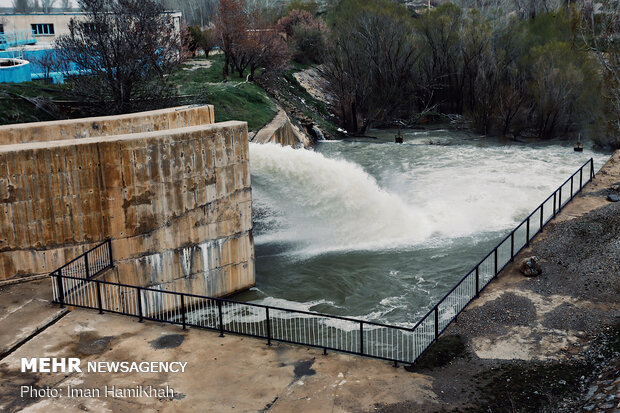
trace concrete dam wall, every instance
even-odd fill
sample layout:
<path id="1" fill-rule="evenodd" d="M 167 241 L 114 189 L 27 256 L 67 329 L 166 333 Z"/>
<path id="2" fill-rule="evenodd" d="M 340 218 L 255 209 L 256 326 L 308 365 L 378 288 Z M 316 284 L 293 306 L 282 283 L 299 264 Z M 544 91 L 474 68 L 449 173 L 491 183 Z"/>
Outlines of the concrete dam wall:
<path id="1" fill-rule="evenodd" d="M 89 137 L 101 137 L 134 133 L 173 129 L 177 128 L 214 123 L 214 110 L 212 105 L 203 105 L 201 106 L 189 106 L 112 116 L 86 118 L 44 122 L 38 122 L 0 126 L 0 145 L 84 138 Z"/>
<path id="2" fill-rule="evenodd" d="M 54 270 L 104 239 L 111 238 L 116 268 L 103 278 L 111 281 L 221 297 L 254 285 L 254 252 L 252 235 L 250 178 L 248 158 L 247 124 L 243 122 L 210 123 L 213 119 L 213 107 L 203 106 L 198 108 L 177 108 L 127 119 L 127 125 L 116 124 L 114 119 L 98 119 L 99 128 L 89 128 L 93 120 L 77 120 L 73 130 L 70 121 L 54 122 L 55 131 L 81 130 L 97 136 L 78 139 L 67 133 L 65 139 L 0 146 L 0 279 L 46 273 Z M 99 136 L 99 131 L 107 127 L 134 133 Z M 180 124 L 189 126 L 146 132 L 140 130 Z M 39 123 L 31 129 L 21 126 L 22 133 L 38 136 Z M 55 135 L 47 130 L 44 140 Z M 139 127 L 140 119 L 145 120 L 145 125 Z M 15 125 L 5 129 L 17 130 Z"/>

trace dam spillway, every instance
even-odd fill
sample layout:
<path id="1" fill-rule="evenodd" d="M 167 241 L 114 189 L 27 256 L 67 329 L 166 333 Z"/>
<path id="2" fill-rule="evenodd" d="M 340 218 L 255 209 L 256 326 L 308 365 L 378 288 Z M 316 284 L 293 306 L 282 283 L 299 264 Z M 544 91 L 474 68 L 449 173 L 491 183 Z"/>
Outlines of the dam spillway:
<path id="1" fill-rule="evenodd" d="M 505 144 L 444 131 L 410 131 L 404 145 L 394 145 L 388 132 L 384 139 L 319 143 L 315 152 L 301 152 L 275 146 L 250 146 L 254 210 L 257 276 L 257 287 L 240 297 L 253 302 L 362 318 L 373 321 L 411 326 L 481 258 L 586 160 L 593 156 L 596 165 L 603 165 L 609 154 L 587 150 L 582 154 L 574 153 L 569 145 L 557 142 L 540 145 Z"/>

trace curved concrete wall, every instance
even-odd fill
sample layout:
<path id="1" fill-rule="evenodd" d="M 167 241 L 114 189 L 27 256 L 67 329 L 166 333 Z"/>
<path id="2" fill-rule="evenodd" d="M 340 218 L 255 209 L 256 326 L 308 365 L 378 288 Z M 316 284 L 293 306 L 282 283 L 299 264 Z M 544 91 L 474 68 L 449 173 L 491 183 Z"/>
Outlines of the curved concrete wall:
<path id="1" fill-rule="evenodd" d="M 255 143 L 276 143 L 285 146 L 297 147 L 302 145 L 306 147 L 312 146 L 312 142 L 307 136 L 291 123 L 290 119 L 284 110 L 280 109 L 278 113 L 271 122 L 262 129 L 256 133 L 252 140 Z"/>
<path id="2" fill-rule="evenodd" d="M 155 286 L 172 290 L 221 296 L 254 286 L 254 255 L 251 228 L 251 195 L 248 157 L 247 124 L 243 122 L 226 122 L 168 130 L 123 135 L 0 146 L 0 279 L 18 275 L 46 273 L 60 266 L 101 240 L 111 237 L 116 268 L 108 279 L 134 285 Z M 85 125 L 92 122 L 83 120 L 77 123 Z"/>
<path id="3" fill-rule="evenodd" d="M 20 63 L 13 66 L 0 66 L 0 83 L 17 83 L 26 82 L 31 80 L 31 71 L 30 62 L 24 60 L 16 59 L 4 59 L 0 58 L 0 64 L 4 61 L 16 61 Z"/>
<path id="4" fill-rule="evenodd" d="M 121 115 L 54 121 L 17 124 L 0 126 L 0 145 L 71 139 L 78 139 L 90 137 L 100 137 L 172 129 L 214 123 L 214 110 L 212 105 L 202 105 L 198 106 L 184 106 L 159 110 Z"/>

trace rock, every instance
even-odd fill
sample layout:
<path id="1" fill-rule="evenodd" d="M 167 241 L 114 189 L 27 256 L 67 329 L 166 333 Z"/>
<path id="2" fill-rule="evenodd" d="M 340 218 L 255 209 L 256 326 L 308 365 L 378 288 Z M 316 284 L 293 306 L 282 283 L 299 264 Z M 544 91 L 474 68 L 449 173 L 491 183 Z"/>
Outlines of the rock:
<path id="1" fill-rule="evenodd" d="M 518 267 L 521 273 L 527 277 L 534 277 L 542 274 L 542 270 L 539 264 L 539 257 L 534 256 L 523 259 Z"/>
<path id="2" fill-rule="evenodd" d="M 312 125 L 311 131 L 312 130 L 314 134 L 316 139 L 320 141 L 325 140 L 324 134 L 322 132 L 316 125 Z"/>
<path id="3" fill-rule="evenodd" d="M 611 202 L 618 202 L 620 199 L 618 195 L 614 194 L 609 194 L 607 197 L 607 199 Z"/>

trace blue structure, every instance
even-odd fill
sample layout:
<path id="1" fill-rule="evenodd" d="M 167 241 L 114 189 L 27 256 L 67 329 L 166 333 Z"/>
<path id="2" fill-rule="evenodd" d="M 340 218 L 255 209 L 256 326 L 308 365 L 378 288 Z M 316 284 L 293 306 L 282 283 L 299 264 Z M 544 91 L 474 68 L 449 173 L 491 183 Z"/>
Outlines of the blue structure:
<path id="1" fill-rule="evenodd" d="M 0 59 L 0 83 L 17 83 L 26 82 L 31 80 L 31 71 L 30 64 L 28 61 L 17 59 Z"/>
<path id="2" fill-rule="evenodd" d="M 63 84 L 65 75 L 76 76 L 86 73 L 82 70 L 79 70 L 76 65 L 72 64 L 67 70 L 58 71 L 59 69 L 46 73 L 46 69 L 40 62 L 52 62 L 57 61 L 55 49 L 50 48 L 46 49 L 25 49 L 0 51 L 0 59 L 23 59 L 30 63 L 29 75 L 27 79 L 18 81 L 21 82 L 49 78 L 55 84 Z"/>
<path id="3" fill-rule="evenodd" d="M 26 45 L 33 45 L 37 43 L 37 41 L 32 32 L 32 31 L 26 30 L 21 31 L 13 31 L 4 33 L 0 33 L 0 50 L 5 50 L 9 48 L 14 47 Z"/>

